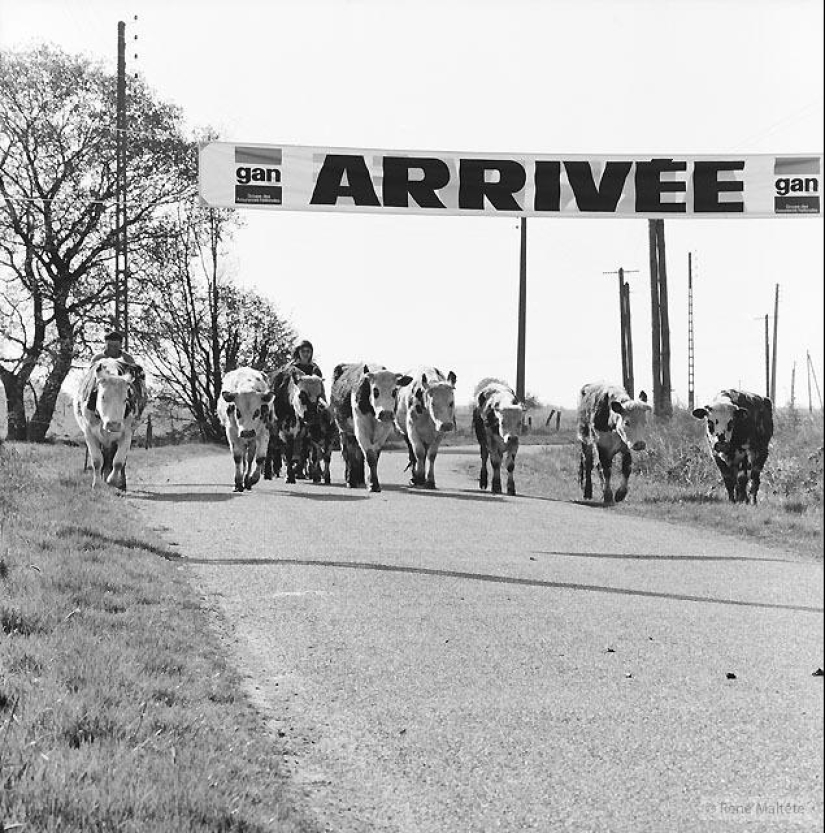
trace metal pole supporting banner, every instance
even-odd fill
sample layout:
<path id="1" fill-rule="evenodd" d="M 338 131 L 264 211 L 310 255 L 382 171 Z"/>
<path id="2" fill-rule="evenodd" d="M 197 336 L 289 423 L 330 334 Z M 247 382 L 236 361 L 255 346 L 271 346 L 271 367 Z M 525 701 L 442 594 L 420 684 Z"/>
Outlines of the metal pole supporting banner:
<path id="1" fill-rule="evenodd" d="M 526 218 L 522 217 L 520 221 L 520 270 L 519 293 L 517 349 L 516 396 L 522 403 L 525 398 L 525 366 L 526 344 L 526 299 L 527 285 L 526 281 L 527 269 L 526 263 L 527 253 L 527 233 Z"/>

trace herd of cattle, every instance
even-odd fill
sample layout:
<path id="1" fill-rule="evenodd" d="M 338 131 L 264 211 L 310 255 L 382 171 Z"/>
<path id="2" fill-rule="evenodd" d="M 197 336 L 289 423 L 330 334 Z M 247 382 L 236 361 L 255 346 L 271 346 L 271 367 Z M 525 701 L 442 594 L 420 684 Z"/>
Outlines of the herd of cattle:
<path id="1" fill-rule="evenodd" d="M 263 474 L 267 480 L 286 466 L 286 483 L 294 483 L 305 462 L 312 481 L 330 483 L 329 464 L 336 440 L 340 442 L 347 486 L 381 490 L 377 469 L 381 452 L 395 428 L 406 439 L 412 473 L 410 485 L 435 488 L 435 459 L 444 436 L 455 429 L 455 375 L 428 366 L 406 374 L 395 373 L 378 364 L 339 364 L 334 370 L 328 402 L 323 378 L 289 366 L 270 375 L 246 366 L 225 375 L 217 410 L 235 463 L 234 491 L 251 490 Z M 596 463 L 605 504 L 623 500 L 627 494 L 633 452 L 645 449 L 650 408 L 644 391 L 634 400 L 621 387 L 588 383 L 580 391 L 577 434 L 581 447 L 580 480 L 585 500 L 593 498 L 592 471 Z M 134 429 L 146 405 L 145 382 L 140 368 L 106 357 L 92 364 L 81 382 L 73 404 L 76 419 L 85 437 L 94 471 L 93 485 L 103 481 L 125 489 L 125 464 Z M 712 403 L 692 413 L 704 421 L 710 451 L 720 470 L 731 501 L 755 503 L 773 429 L 772 402 L 764 397 L 732 389 L 721 391 Z M 514 472 L 524 408 L 506 382 L 488 377 L 475 386 L 472 421 L 481 453 L 480 489 L 488 488 L 488 459 L 492 468 L 492 493 L 502 493 L 501 467 L 507 471 L 507 494 L 516 495 Z M 614 492 L 611 475 L 617 459 L 621 479 Z"/>

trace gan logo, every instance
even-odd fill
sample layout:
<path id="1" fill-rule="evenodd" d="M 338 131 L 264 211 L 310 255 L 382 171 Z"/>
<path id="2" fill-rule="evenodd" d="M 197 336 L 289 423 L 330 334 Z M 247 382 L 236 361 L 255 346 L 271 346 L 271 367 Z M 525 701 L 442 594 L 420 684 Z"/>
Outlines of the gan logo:
<path id="1" fill-rule="evenodd" d="M 281 171 L 282 157 L 282 150 L 277 148 L 249 147 L 235 146 L 235 203 L 247 205 L 281 205 L 282 201 Z"/>
<path id="2" fill-rule="evenodd" d="M 776 157 L 774 168 L 775 200 L 775 214 L 820 214 L 820 199 L 819 195 L 820 179 L 820 161 L 818 157 L 804 158 L 784 158 Z"/>

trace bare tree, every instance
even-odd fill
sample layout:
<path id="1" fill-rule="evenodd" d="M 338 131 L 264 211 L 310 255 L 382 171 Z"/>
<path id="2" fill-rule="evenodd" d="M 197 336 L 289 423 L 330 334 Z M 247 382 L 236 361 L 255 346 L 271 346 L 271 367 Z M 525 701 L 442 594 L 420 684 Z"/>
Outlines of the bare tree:
<path id="1" fill-rule="evenodd" d="M 107 311 L 112 299 L 112 268 L 115 237 L 115 78 L 86 57 L 71 56 L 49 45 L 24 52 L 6 52 L 0 62 L 0 325 L 0 377 L 8 397 L 11 434 L 18 439 L 42 440 L 47 432 L 61 385 L 87 340 L 110 320 Z M 195 189 L 195 157 L 193 144 L 182 137 L 180 109 L 157 100 L 139 79 L 128 80 L 130 193 L 128 210 L 130 257 L 139 263 L 143 249 L 152 242 L 158 213 Z M 22 394 L 37 366 L 47 369 L 34 413 L 27 424 Z"/>
<path id="2" fill-rule="evenodd" d="M 253 291 L 238 287 L 225 272 L 226 246 L 239 222 L 233 211 L 202 208 L 193 200 L 180 203 L 174 216 L 167 217 L 157 231 L 146 270 L 148 290 L 141 315 L 136 319 L 134 332 L 136 348 L 146 359 L 148 368 L 162 381 L 163 395 L 189 411 L 205 439 L 221 439 L 223 432 L 217 417 L 217 404 L 224 374 L 242 364 L 262 370 L 274 369 L 287 361 L 294 336 L 292 328 L 278 313 L 273 303 Z"/>

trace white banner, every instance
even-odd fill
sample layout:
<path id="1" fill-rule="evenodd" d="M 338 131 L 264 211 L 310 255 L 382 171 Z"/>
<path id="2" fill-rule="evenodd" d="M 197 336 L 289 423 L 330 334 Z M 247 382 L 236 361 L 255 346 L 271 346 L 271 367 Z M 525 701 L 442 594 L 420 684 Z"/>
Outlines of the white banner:
<path id="1" fill-rule="evenodd" d="M 820 216 L 822 155 L 736 155 L 655 157 L 618 155 L 545 155 L 399 151 L 212 142 L 199 146 L 199 193 L 206 206 L 301 211 L 332 211 L 476 216 L 481 215 L 646 218 Z"/>

